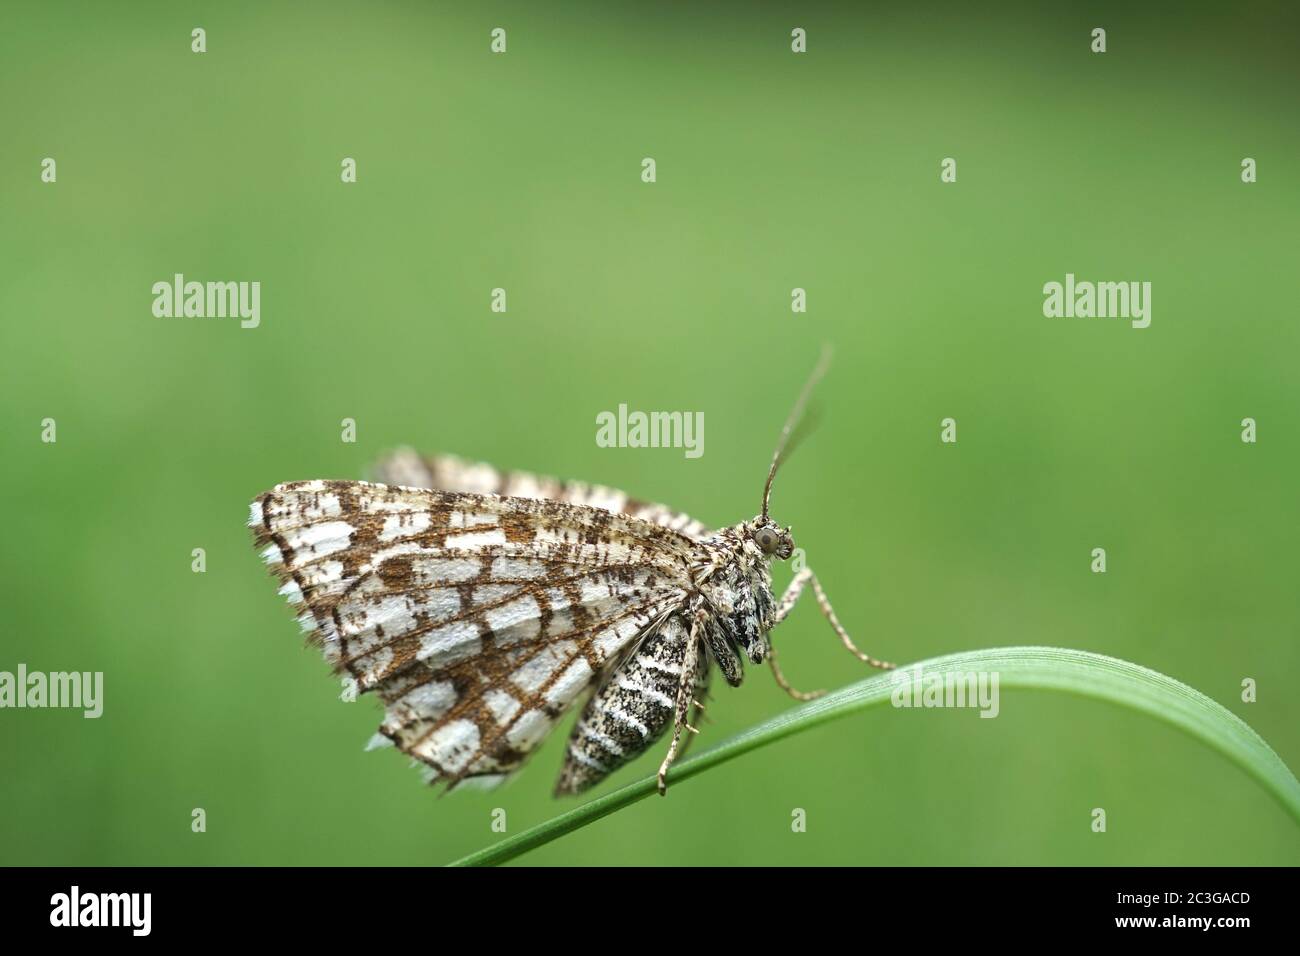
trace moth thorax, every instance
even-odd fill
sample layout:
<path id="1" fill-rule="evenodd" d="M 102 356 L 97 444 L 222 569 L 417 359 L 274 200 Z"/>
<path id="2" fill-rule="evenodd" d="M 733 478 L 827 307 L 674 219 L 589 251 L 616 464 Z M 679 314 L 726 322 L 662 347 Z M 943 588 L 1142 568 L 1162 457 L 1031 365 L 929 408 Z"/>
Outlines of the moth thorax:
<path id="1" fill-rule="evenodd" d="M 723 616 L 723 628 L 730 642 L 754 664 L 762 663 L 766 659 L 770 646 L 767 634 L 770 627 L 774 604 L 769 577 L 765 563 L 759 562 L 747 568 L 739 563 L 729 568 L 722 581 L 730 611 Z"/>

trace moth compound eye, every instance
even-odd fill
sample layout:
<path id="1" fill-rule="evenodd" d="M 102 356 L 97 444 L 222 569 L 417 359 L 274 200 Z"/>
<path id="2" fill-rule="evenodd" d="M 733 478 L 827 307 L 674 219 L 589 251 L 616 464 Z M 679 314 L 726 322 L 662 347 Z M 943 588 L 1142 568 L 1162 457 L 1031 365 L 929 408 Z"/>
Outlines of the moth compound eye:
<path id="1" fill-rule="evenodd" d="M 771 554 L 776 550 L 779 544 L 779 540 L 778 536 L 771 528 L 763 527 L 756 532 L 754 538 L 755 542 L 764 553 Z"/>

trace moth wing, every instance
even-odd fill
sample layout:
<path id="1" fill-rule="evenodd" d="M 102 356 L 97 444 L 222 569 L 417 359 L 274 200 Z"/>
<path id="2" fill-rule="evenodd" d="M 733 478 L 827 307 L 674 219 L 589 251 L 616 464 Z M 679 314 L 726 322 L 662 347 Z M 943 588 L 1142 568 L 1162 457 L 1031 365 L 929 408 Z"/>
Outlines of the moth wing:
<path id="1" fill-rule="evenodd" d="M 279 485 L 252 502 L 250 523 L 285 597 L 299 610 L 298 620 L 337 671 L 351 674 L 360 692 L 376 691 L 387 707 L 379 733 L 429 768 L 428 779 L 453 784 L 470 777 L 503 776 L 520 766 L 564 712 L 634 640 L 681 605 L 697 555 L 694 541 L 667 528 L 624 514 L 544 500 L 463 493 L 349 481 L 305 481 Z"/>
<path id="2" fill-rule="evenodd" d="M 633 499 L 617 489 L 575 481 L 564 481 L 520 471 L 501 472 L 487 464 L 470 462 L 450 455 L 423 456 L 409 448 L 401 448 L 380 459 L 373 468 L 376 480 L 390 484 L 476 494 L 491 494 L 531 499 L 546 499 L 628 515 L 668 528 L 697 541 L 710 535 L 710 529 L 689 516 L 660 504 Z"/>

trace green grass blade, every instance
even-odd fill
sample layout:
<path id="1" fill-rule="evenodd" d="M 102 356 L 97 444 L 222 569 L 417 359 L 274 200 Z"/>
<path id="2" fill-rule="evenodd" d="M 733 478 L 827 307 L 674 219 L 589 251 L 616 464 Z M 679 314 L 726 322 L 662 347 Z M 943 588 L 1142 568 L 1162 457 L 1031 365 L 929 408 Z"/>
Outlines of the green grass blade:
<path id="1" fill-rule="evenodd" d="M 1082 651 L 1047 647 L 1009 647 L 963 652 L 919 662 L 925 673 L 980 671 L 999 673 L 1000 689 L 1033 689 L 1063 691 L 1118 704 L 1163 720 L 1222 753 L 1252 776 L 1300 823 L 1300 782 L 1267 743 L 1240 718 L 1198 691 L 1166 675 L 1126 661 Z M 754 749 L 831 721 L 889 701 L 894 687 L 890 674 L 878 674 L 785 712 L 674 766 L 668 780 L 674 786 L 708 769 Z M 657 792 L 655 778 L 651 775 L 456 861 L 452 866 L 482 866 L 503 863 Z"/>

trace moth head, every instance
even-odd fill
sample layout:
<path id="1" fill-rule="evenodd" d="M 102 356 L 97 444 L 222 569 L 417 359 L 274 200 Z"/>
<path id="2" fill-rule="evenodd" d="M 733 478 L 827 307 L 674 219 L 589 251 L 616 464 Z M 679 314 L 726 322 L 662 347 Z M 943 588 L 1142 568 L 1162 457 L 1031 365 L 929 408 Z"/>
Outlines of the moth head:
<path id="1" fill-rule="evenodd" d="M 749 524 L 749 535 L 754 544 L 765 555 L 783 560 L 790 559 L 794 549 L 794 544 L 790 528 L 782 528 L 766 516 L 759 515 Z"/>

